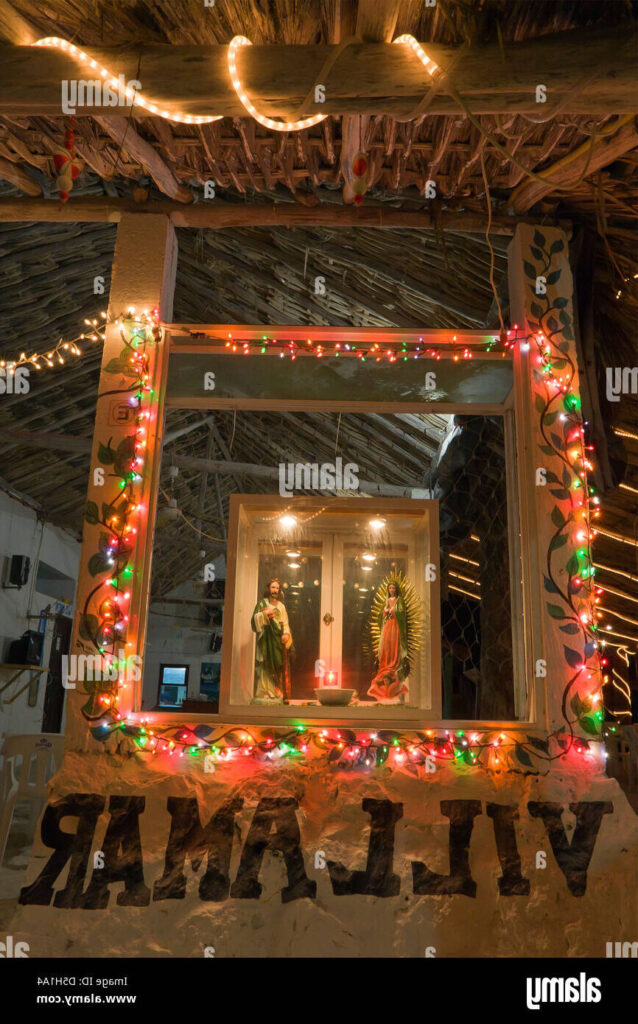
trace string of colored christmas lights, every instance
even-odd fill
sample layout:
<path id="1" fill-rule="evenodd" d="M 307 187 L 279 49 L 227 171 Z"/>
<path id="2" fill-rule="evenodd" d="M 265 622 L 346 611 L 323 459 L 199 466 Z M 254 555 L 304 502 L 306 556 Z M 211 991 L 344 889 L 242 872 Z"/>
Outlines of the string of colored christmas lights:
<path id="1" fill-rule="evenodd" d="M 532 335 L 537 349 L 535 379 L 547 389 L 545 399 L 540 393 L 536 395 L 543 441 L 540 447 L 544 454 L 557 456 L 563 464 L 562 481 L 553 473 L 546 473 L 546 482 L 550 484 L 550 493 L 560 501 L 570 503 L 569 515 L 565 516 L 557 504 L 552 511 L 551 518 L 556 530 L 551 540 L 547 556 L 545 589 L 551 594 L 559 595 L 572 614 L 565 614 L 559 605 L 547 604 L 551 616 L 564 622 L 559 628 L 569 635 L 580 635 L 583 643 L 583 654 L 564 645 L 565 659 L 575 673 L 565 688 L 562 701 L 563 715 L 570 728 L 575 720 L 586 733 L 594 735 L 616 731 L 614 726 L 605 727 L 605 713 L 600 692 L 587 692 L 584 699 L 578 694 L 571 695 L 570 707 L 576 719 L 570 720 L 567 714 L 567 700 L 573 687 L 594 678 L 588 664 L 593 657 L 598 661 L 597 673 L 605 685 L 611 681 L 606 670 L 609 664 L 598 635 L 602 613 L 599 607 L 602 589 L 596 586 L 592 544 L 597 532 L 593 523 L 600 515 L 599 500 L 588 478 L 594 467 L 591 460 L 594 446 L 586 443 L 586 424 L 580 412 L 580 400 L 573 386 L 576 368 L 570 355 L 568 342 L 553 339 L 561 334 L 569 320 L 561 302 L 550 307 L 548 299 L 546 311 L 537 310 L 539 330 Z M 567 540 L 567 528 L 574 527 L 578 547 L 566 562 L 567 586 L 561 585 L 552 569 L 552 556 Z M 563 427 L 563 437 L 550 429 L 557 420 Z M 553 315 L 557 312 L 561 315 L 561 327 Z"/>
<path id="2" fill-rule="evenodd" d="M 88 570 L 91 575 L 102 577 L 85 599 L 80 619 L 79 634 L 113 670 L 113 679 L 110 672 L 103 673 L 100 682 L 84 682 L 90 698 L 82 711 L 90 721 L 107 711 L 117 720 L 120 690 L 129 685 L 119 679 L 127 664 L 127 648 L 134 646 L 127 639 L 129 620 L 128 609 L 131 598 L 131 585 L 134 568 L 129 559 L 138 529 L 133 517 L 142 511 L 138 495 L 138 486 L 143 480 L 147 431 L 150 411 L 142 408 L 145 398 L 152 399 L 148 347 L 161 341 L 162 333 L 156 311 L 139 314 L 132 307 L 128 312 L 115 318 L 113 322 L 119 327 L 124 350 L 112 372 L 122 372 L 124 356 L 134 378 L 128 386 L 107 394 L 126 394 L 130 405 L 135 409 L 135 430 L 123 438 L 116 449 L 100 444 L 98 450 L 99 461 L 106 466 L 112 466 L 118 483 L 109 500 L 102 502 L 101 511 L 95 502 L 88 502 L 85 518 L 89 524 L 101 526 L 99 549 L 89 559 Z M 125 656 L 121 661 L 117 656 L 122 650 Z"/>
<path id="3" fill-rule="evenodd" d="M 230 334 L 225 340 L 214 341 L 220 352 L 254 356 L 275 352 L 282 358 L 289 358 L 293 363 L 300 356 L 322 358 L 355 358 L 362 362 L 370 364 L 385 362 L 392 364 L 405 362 L 411 359 L 439 360 L 449 358 L 455 362 L 469 360 L 484 353 L 498 352 L 504 358 L 511 354 L 516 344 L 522 341 L 516 324 L 504 336 L 493 335 L 481 343 L 457 345 L 453 335 L 451 344 L 434 347 L 425 345 L 421 336 L 414 343 L 389 341 L 353 344 L 336 341 L 329 343 L 316 342 L 310 338 L 303 343 L 263 335 L 261 339 L 241 340 Z M 12 375 L 19 366 L 33 365 L 38 370 L 67 364 L 68 356 L 81 357 L 85 350 L 79 347 L 82 342 L 104 342 L 106 326 L 112 322 L 118 324 L 134 315 L 128 312 L 113 318 L 101 311 L 99 318 L 85 319 L 84 323 L 87 330 L 68 340 L 60 339 L 56 346 L 47 352 L 21 353 L 18 359 L 1 359 L 0 366 Z M 134 314 L 140 322 L 151 323 L 148 313 Z M 171 325 L 152 321 L 156 328 L 170 329 Z M 196 329 L 190 332 L 194 338 L 202 337 Z"/>
<path id="4" fill-rule="evenodd" d="M 377 768 L 385 765 L 417 773 L 419 768 L 428 773 L 447 762 L 455 767 L 482 768 L 491 771 L 529 771 L 539 773 L 557 759 L 567 757 L 571 750 L 590 759 L 594 756 L 591 743 L 562 728 L 545 738 L 537 735 L 513 736 L 502 730 L 432 730 L 411 734 L 390 730 L 371 731 L 366 734 L 341 727 L 337 728 L 313 727 L 303 724 L 277 731 L 268 728 L 258 735 L 256 728 L 225 727 L 215 736 L 216 726 L 154 725 L 147 717 L 138 722 L 130 718 L 100 722 L 91 728 L 92 736 L 102 741 L 114 736 L 119 740 L 131 740 L 134 754 L 210 758 L 212 765 L 224 765 L 249 758 L 262 764 L 275 764 L 283 760 L 312 759 L 311 744 L 328 763 L 338 768 Z"/>
<path id="5" fill-rule="evenodd" d="M 497 351 L 504 358 L 511 354 L 519 338 L 518 325 L 500 335 L 493 335 L 484 342 L 469 344 L 456 344 L 456 336 L 452 336 L 452 344 L 434 347 L 424 344 L 422 336 L 412 343 L 404 341 L 350 343 L 335 341 L 329 343 L 317 342 L 310 338 L 303 342 L 298 342 L 291 339 L 280 339 L 264 334 L 261 339 L 243 339 L 228 331 L 226 340 L 214 339 L 221 351 L 247 356 L 275 352 L 282 358 L 288 357 L 292 363 L 299 357 L 332 358 L 353 358 L 363 362 L 378 363 L 386 361 L 390 364 L 417 359 L 425 359 L 439 361 L 444 357 L 456 362 L 473 359 L 475 355 Z M 195 339 L 202 336 L 196 329 L 190 332 Z"/>

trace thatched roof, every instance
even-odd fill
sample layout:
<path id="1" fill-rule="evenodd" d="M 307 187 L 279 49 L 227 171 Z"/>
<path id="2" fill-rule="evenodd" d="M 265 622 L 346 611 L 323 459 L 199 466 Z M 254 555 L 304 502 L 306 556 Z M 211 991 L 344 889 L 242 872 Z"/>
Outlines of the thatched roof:
<path id="1" fill-rule="evenodd" d="M 496 326 L 498 316 L 489 279 L 490 254 L 484 235 L 445 231 L 247 228 L 179 231 L 180 256 L 174 317 L 176 321 L 451 327 Z M 635 492 L 616 485 L 638 488 L 637 441 L 619 434 L 638 433 L 636 401 L 605 405 L 604 367 L 636 363 L 638 302 L 635 215 L 638 194 L 637 151 L 632 149 L 589 175 L 575 188 L 553 188 L 530 208 L 540 222 L 572 221 L 575 252 L 593 238 L 593 308 L 595 373 L 599 387 L 614 481 L 606 479 L 604 529 L 635 537 Z M 231 203 L 341 204 L 341 119 L 330 117 L 321 125 L 301 133 L 277 136 L 246 118 L 230 118 L 204 127 L 171 124 L 135 111 L 130 129 L 150 144 L 179 186 L 181 199 L 203 199 L 203 182 L 215 178 L 219 198 Z M 139 42 L 226 43 L 238 32 L 257 42 L 318 43 L 337 39 L 335 0 L 218 0 L 212 9 L 200 3 L 139 1 L 128 4 L 57 0 L 41 5 L 12 0 L 12 4 L 38 35 L 59 35 L 87 46 Z M 526 173 L 495 149 L 464 115 L 426 116 L 405 124 L 383 115 L 368 120 L 364 144 L 371 154 L 373 182 L 365 201 L 397 209 L 486 213 L 487 196 L 481 162 L 483 158 L 494 212 L 506 212 Z M 85 316 L 95 316 L 104 303 L 93 295 L 93 276 L 103 274 L 107 291 L 116 228 L 107 224 L 5 224 L 0 227 L 0 309 L 3 358 L 27 349 L 47 348 L 62 335 L 75 336 Z M 99 363 L 97 348 L 75 366 L 50 371 L 26 404 L 8 397 L 0 408 L 2 477 L 41 504 L 51 519 L 79 531 L 89 463 L 85 450 L 54 451 L 23 444 L 11 431 L 69 435 L 75 440 L 91 437 Z M 506 56 L 508 43 L 581 26 L 608 26 L 636 15 L 635 2 L 439 0 L 432 9 L 419 0 L 405 0 L 395 31 L 448 44 L 501 42 Z M 481 116 L 480 121 L 526 168 L 549 170 L 613 122 L 616 110 L 602 117 L 562 114 L 539 124 L 524 116 Z M 104 195 L 163 198 L 149 169 L 93 117 L 81 117 L 76 126 L 78 149 L 86 167 L 70 198 Z M 0 157 L 25 173 L 51 198 L 56 195 L 51 155 L 66 128 L 63 117 L 1 117 Z M 596 562 L 633 574 L 634 582 L 611 572 L 600 576 L 612 587 L 638 595 L 637 547 L 601 535 L 596 545 Z M 368 454 L 367 472 L 391 482 L 419 481 L 417 470 L 390 469 L 397 424 L 388 416 Z M 206 457 L 211 431 L 206 424 L 175 439 L 173 450 Z M 493 235 L 495 283 L 507 317 L 505 236 Z M 344 443 L 364 459 L 366 427 L 350 416 Z M 233 457 L 250 462 L 254 438 L 242 426 L 234 438 Z M 310 296 L 309 278 L 330 268 L 331 286 L 327 297 Z M 630 620 L 635 616 L 635 602 L 609 593 L 604 604 Z M 201 419 L 198 413 L 170 413 L 169 434 Z M 426 416 L 422 432 L 436 443 L 441 425 Z M 214 417 L 221 438 L 231 437 L 227 413 Z M 437 179 L 438 200 L 424 200 L 425 181 Z M 617 631 L 636 636 L 636 625 L 615 619 Z M 19 189 L 0 181 L 0 196 L 20 196 Z M 282 421 L 268 413 L 263 428 L 277 432 Z M 416 449 L 426 472 L 430 456 L 427 443 Z M 196 487 L 183 510 L 197 513 Z M 324 423 L 327 449 L 334 422 Z M 297 454 L 302 459 L 306 448 L 300 435 Z"/>

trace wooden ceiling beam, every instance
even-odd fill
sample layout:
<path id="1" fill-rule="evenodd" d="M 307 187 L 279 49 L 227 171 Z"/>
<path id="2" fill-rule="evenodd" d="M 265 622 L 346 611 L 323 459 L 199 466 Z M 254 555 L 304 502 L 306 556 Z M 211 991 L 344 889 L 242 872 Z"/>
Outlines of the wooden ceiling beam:
<path id="1" fill-rule="evenodd" d="M 632 113 L 637 111 L 635 26 L 629 23 L 618 26 L 552 33 L 501 46 L 497 42 L 468 50 L 451 74 L 452 84 L 475 113 L 539 113 L 535 86 L 545 84 L 550 103 L 565 100 L 564 114 Z M 142 79 L 146 95 L 171 112 L 184 111 L 194 115 L 245 116 L 246 112 L 236 94 L 228 75 L 227 46 L 181 46 L 165 44 L 134 45 L 122 47 L 87 47 L 87 52 L 116 75 L 123 74 L 126 80 Z M 326 77 L 326 92 L 321 114 L 385 114 L 402 118 L 414 108 L 429 87 L 429 80 L 419 60 L 407 48 L 386 43 L 353 44 L 341 54 Z M 238 57 L 238 70 L 245 89 L 262 112 L 269 116 L 294 116 L 331 52 L 327 45 L 255 45 L 244 49 Z M 87 66 L 72 56 L 49 48 L 3 45 L 0 51 L 0 113 L 21 117 L 33 115 L 60 116 L 62 80 L 90 79 Z M 451 66 L 459 48 L 427 41 L 422 44 L 430 57 L 443 68 Z M 458 101 L 441 89 L 429 108 L 429 114 L 461 114 Z M 78 117 L 113 114 L 113 107 L 77 106 Z"/>
<path id="2" fill-rule="evenodd" d="M 548 180 L 544 183 L 535 178 L 524 181 L 511 195 L 508 205 L 510 211 L 516 214 L 525 214 L 540 200 L 545 196 L 556 191 L 568 190 L 584 176 L 590 176 L 638 146 L 638 132 L 635 126 L 635 118 L 627 116 L 619 119 L 614 133 L 613 126 L 606 125 L 604 130 L 607 134 L 589 140 L 538 174 Z"/>
<path id="3" fill-rule="evenodd" d="M 68 222 L 117 223 L 125 212 L 168 214 L 174 226 L 218 229 L 232 227 L 323 227 L 400 228 L 420 230 L 442 230 L 484 234 L 487 221 L 484 213 L 471 211 L 442 211 L 435 215 L 422 210 L 400 210 L 380 205 L 354 208 L 325 203 L 310 208 L 291 203 L 233 203 L 220 201 L 207 205 L 200 203 L 191 206 L 162 200 L 137 203 L 133 200 L 108 197 L 72 197 L 66 205 L 50 199 L 0 198 L 0 222 Z M 512 236 L 518 223 L 538 223 L 538 219 L 493 215 L 490 234 Z M 571 230 L 570 221 L 560 221 L 556 225 Z"/>

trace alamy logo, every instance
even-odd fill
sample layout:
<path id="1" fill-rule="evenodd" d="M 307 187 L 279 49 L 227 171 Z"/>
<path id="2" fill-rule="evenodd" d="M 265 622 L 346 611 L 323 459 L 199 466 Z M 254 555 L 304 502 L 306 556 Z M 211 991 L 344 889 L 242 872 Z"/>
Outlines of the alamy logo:
<path id="1" fill-rule="evenodd" d="M 10 367 L 0 366 L 0 394 L 25 394 L 29 392 L 30 388 L 30 372 L 28 368 L 24 366 L 19 366 L 15 368 Z"/>
<path id="2" fill-rule="evenodd" d="M 358 474 L 359 468 L 357 464 L 347 463 L 344 468 L 342 458 L 338 457 L 335 463 L 314 464 L 306 463 L 279 463 L 279 492 L 281 496 L 290 497 L 294 489 L 301 490 L 358 490 L 359 486 Z"/>
<path id="3" fill-rule="evenodd" d="M 76 113 L 77 107 L 119 107 L 133 105 L 136 91 L 141 89 L 141 83 L 137 80 L 131 80 L 127 82 L 123 74 L 119 74 L 117 79 L 113 78 L 106 81 L 100 79 L 92 80 L 61 80 L 61 106 L 64 114 L 69 115 Z"/>
<path id="4" fill-rule="evenodd" d="M 606 367 L 606 395 L 609 402 L 620 402 L 620 394 L 630 394 L 634 395 L 638 393 L 638 367 Z"/>
<path id="5" fill-rule="evenodd" d="M 606 958 L 638 958 L 638 942 L 620 942 L 606 941 Z"/>
<path id="6" fill-rule="evenodd" d="M 599 978 L 587 978 L 585 972 L 581 972 L 578 978 L 573 977 L 565 978 L 526 978 L 527 994 L 527 1008 L 531 1010 L 539 1010 L 542 1003 L 597 1003 L 601 1001 L 601 982 Z"/>
<path id="7" fill-rule="evenodd" d="M 126 656 L 124 649 L 120 649 L 118 656 L 112 655 L 63 655 L 61 659 L 62 684 L 65 689 L 75 689 L 75 683 L 80 680 L 111 682 L 122 680 L 129 682 L 138 682 L 141 678 L 141 670 L 142 658 L 138 655 L 132 655 Z"/>

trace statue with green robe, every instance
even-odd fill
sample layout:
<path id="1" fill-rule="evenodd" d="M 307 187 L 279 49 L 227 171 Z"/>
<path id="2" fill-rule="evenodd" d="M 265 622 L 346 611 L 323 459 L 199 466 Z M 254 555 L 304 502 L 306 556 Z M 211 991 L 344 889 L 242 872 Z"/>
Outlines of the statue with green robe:
<path id="1" fill-rule="evenodd" d="M 281 587 L 278 579 L 272 579 L 267 582 L 264 594 L 255 607 L 252 618 L 251 625 L 256 635 L 255 670 L 255 702 L 288 702 L 291 696 L 290 657 L 293 647 L 293 642 L 285 606 L 281 600 Z"/>

